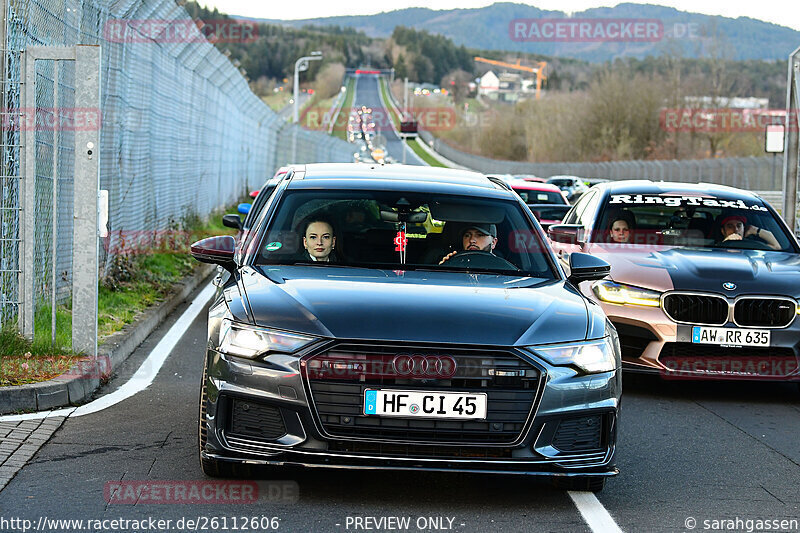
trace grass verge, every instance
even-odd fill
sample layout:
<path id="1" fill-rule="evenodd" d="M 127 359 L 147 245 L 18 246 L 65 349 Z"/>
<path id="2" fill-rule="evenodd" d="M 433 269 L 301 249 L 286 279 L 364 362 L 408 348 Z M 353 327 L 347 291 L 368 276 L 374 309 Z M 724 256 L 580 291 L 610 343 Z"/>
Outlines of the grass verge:
<path id="1" fill-rule="evenodd" d="M 274 112 L 279 112 L 287 106 L 293 95 L 291 91 L 279 91 L 262 97 L 262 99 Z"/>
<path id="2" fill-rule="evenodd" d="M 346 87 L 346 93 L 344 101 L 340 109 L 339 114 L 335 119 L 334 129 L 332 135 L 341 139 L 347 140 L 347 126 L 349 122 L 349 116 L 353 103 L 355 87 L 355 78 L 350 77 Z"/>
<path id="3" fill-rule="evenodd" d="M 394 107 L 393 102 L 390 98 L 388 91 L 386 80 L 381 76 L 379 79 L 379 88 L 384 102 L 386 106 L 386 110 L 395 127 L 399 132 L 400 126 L 400 118 L 396 112 Z"/>
<path id="4" fill-rule="evenodd" d="M 99 287 L 98 308 L 98 340 L 101 345 L 104 339 L 131 323 L 147 308 L 163 300 L 172 290 L 174 285 L 192 272 L 199 264 L 188 254 L 189 244 L 209 235 L 231 234 L 235 231 L 221 224 L 222 213 L 236 212 L 236 205 L 213 212 L 204 223 L 197 215 L 187 215 L 172 231 L 164 232 L 158 242 L 150 242 L 147 247 L 129 247 L 115 254 Z M 51 307 L 48 302 L 42 302 L 37 308 L 34 327 L 36 333 L 32 342 L 23 338 L 12 325 L 0 330 L 0 387 L 44 381 L 65 373 L 74 363 L 86 357 L 71 351 L 71 335 L 72 319 L 70 306 L 57 306 L 55 345 L 51 336 Z"/>
<path id="5" fill-rule="evenodd" d="M 407 142 L 408 146 L 425 162 L 429 165 L 435 167 L 450 168 L 444 164 L 434 157 L 421 147 L 417 139 L 409 139 Z"/>

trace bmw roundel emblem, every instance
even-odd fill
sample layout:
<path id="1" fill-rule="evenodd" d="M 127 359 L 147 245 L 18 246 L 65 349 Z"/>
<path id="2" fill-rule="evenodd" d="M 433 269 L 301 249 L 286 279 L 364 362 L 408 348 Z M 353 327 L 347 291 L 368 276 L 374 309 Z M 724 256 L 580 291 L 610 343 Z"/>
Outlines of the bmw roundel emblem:
<path id="1" fill-rule="evenodd" d="M 723 288 L 730 291 L 736 289 L 736 284 L 735 284 L 731 282 L 726 282 L 722 284 Z"/>

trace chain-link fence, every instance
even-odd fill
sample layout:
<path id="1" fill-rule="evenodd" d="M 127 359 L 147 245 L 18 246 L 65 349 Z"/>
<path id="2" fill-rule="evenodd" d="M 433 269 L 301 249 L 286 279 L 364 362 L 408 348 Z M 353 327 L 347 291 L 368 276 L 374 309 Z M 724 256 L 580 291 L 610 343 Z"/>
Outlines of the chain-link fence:
<path id="1" fill-rule="evenodd" d="M 53 115 L 74 106 L 74 68 L 66 64 L 56 68 L 53 61 L 36 62 L 36 110 L 20 108 L 20 57 L 29 46 L 101 45 L 101 99 L 98 116 L 101 188 L 109 190 L 109 236 L 102 245 L 103 265 L 109 265 L 116 250 L 155 239 L 158 232 L 175 228 L 194 214 L 202 216 L 219 207 L 233 202 L 246 191 L 257 187 L 280 166 L 289 162 L 352 161 L 352 147 L 339 139 L 289 126 L 252 93 L 240 71 L 206 39 L 201 29 L 174 0 L 0 0 L 0 42 L 3 126 L 0 147 L 2 162 L 0 220 L 0 323 L 9 324 L 19 312 L 21 179 L 36 179 L 36 302 L 49 300 L 54 290 L 61 302 L 68 298 L 72 271 L 72 180 L 74 160 L 73 128 L 63 128 Z M 21 141 L 36 143 L 35 176 L 21 176 Z"/>
<path id="2" fill-rule="evenodd" d="M 703 182 L 727 185 L 749 190 L 777 191 L 782 189 L 782 155 L 761 157 L 752 157 L 688 160 L 674 160 L 589 162 L 539 163 L 497 160 L 457 150 L 442 140 L 435 138 L 430 132 L 424 131 L 420 135 L 436 151 L 457 164 L 485 173 L 498 174 L 531 174 L 545 178 L 557 175 L 572 175 L 588 178 L 617 180 L 624 179 L 646 179 L 685 182 Z"/>

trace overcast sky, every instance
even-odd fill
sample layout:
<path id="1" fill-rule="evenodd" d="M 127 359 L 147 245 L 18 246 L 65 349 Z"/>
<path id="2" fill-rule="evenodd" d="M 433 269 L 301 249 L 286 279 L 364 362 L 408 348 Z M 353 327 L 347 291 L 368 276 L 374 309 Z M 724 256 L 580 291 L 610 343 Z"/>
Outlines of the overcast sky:
<path id="1" fill-rule="evenodd" d="M 473 8 L 492 4 L 496 0 L 392 0 L 352 1 L 345 5 L 335 0 L 198 0 L 201 5 L 216 7 L 223 13 L 261 18 L 284 19 L 300 19 L 342 15 L 356 15 L 371 14 L 410 7 L 428 7 L 434 9 Z M 745 16 L 778 24 L 800 30 L 800 2 L 796 0 L 665 0 L 657 2 L 638 2 L 671 6 L 683 11 L 730 17 Z M 618 5 L 618 1 L 588 0 L 516 0 L 517 2 L 532 5 L 542 9 L 575 12 L 594 7 Z"/>

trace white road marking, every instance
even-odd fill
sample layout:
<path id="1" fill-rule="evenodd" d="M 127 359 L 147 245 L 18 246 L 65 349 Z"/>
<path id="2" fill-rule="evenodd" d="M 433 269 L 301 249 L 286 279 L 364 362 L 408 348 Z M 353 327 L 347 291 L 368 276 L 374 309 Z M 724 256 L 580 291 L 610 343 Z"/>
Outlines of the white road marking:
<path id="1" fill-rule="evenodd" d="M 574 491 L 567 491 L 570 497 L 591 530 L 596 533 L 623 533 L 618 525 L 592 492 Z"/>
<path id="2" fill-rule="evenodd" d="M 101 411 L 135 395 L 150 386 L 169 355 L 188 328 L 205 307 L 213 295 L 215 290 L 213 285 L 209 284 L 200 293 L 153 349 L 133 376 L 123 385 L 113 392 L 82 406 L 18 415 L 12 415 L 0 416 L 0 421 L 19 421 L 61 416 L 67 417 L 76 416 L 81 416 Z"/>

